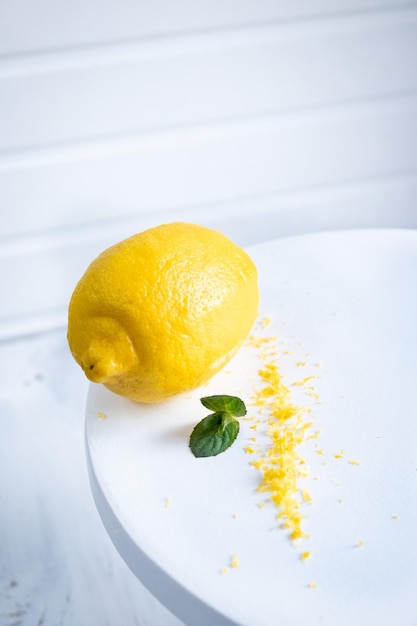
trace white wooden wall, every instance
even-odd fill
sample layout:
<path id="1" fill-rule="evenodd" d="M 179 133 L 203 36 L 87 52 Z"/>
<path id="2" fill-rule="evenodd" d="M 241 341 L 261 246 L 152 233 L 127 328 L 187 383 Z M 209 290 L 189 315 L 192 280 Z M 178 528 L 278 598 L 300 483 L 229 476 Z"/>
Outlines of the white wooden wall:
<path id="1" fill-rule="evenodd" d="M 0 339 L 65 325 L 67 300 L 86 264 L 104 247 L 147 226 L 178 218 L 218 226 L 242 245 L 274 236 L 332 228 L 383 226 L 417 226 L 417 1 L 392 0 L 181 0 L 102 0 L 74 0 L 65 2 L 17 0 L 0 0 Z"/>

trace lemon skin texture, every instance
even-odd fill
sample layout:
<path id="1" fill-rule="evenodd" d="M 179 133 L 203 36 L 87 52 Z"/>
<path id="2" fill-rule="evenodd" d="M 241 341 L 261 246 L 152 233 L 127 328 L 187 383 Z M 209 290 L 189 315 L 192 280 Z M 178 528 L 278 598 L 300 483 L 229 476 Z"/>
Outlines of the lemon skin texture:
<path id="1" fill-rule="evenodd" d="M 248 335 L 257 315 L 259 300 L 257 270 L 247 253 L 218 231 L 194 224 L 176 222 L 158 226 L 128 238 L 102 252 L 90 265 L 76 286 L 71 298 L 68 313 L 68 343 L 73 356 L 91 381 L 103 384 L 115 393 L 138 402 L 161 402 L 175 395 L 198 387 L 206 382 L 230 360 Z"/>

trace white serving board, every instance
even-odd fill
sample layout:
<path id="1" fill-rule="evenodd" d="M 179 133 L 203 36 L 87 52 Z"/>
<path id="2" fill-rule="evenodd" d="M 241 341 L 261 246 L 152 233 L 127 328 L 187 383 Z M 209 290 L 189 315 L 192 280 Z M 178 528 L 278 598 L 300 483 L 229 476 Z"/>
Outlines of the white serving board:
<path id="1" fill-rule="evenodd" d="M 214 393 L 236 394 L 246 401 L 251 416 L 259 414 L 250 404 L 251 391 L 258 385 L 259 355 L 253 347 L 243 346 L 229 366 L 203 388 L 160 405 L 139 405 L 115 395 L 101 386 L 90 385 L 86 416 L 86 449 L 93 495 L 107 531 L 125 561 L 153 594 L 189 626 L 293 626 L 366 626 L 370 624 L 411 626 L 417 624 L 417 426 L 416 403 L 417 359 L 417 232 L 405 230 L 368 230 L 325 233 L 291 237 L 247 248 L 258 268 L 261 293 L 260 315 L 272 317 L 271 326 L 255 333 L 277 337 L 278 366 L 295 402 L 311 407 L 310 417 L 321 436 L 300 447 L 311 470 L 306 482 L 314 502 L 302 505 L 305 531 L 311 536 L 294 545 L 276 520 L 277 508 L 271 503 L 259 506 L 268 496 L 256 492 L 261 473 L 250 464 L 254 456 L 244 451 L 254 433 L 250 421 L 242 420 L 239 438 L 229 450 L 216 457 L 195 459 L 188 448 L 188 437 L 194 425 L 209 412 L 198 402 L 200 397 Z M 314 392 L 305 396 L 306 387 L 292 387 L 292 383 L 311 375 Z M 299 558 L 302 551 L 312 552 L 308 561 Z M 238 555 L 238 567 L 230 567 L 233 555 Z"/>

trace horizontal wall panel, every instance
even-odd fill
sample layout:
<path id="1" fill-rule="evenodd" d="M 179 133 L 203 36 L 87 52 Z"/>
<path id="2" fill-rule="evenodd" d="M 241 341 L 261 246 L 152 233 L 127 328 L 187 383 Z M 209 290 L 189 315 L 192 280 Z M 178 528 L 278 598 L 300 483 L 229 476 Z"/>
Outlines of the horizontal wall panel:
<path id="1" fill-rule="evenodd" d="M 153 0 L 149 2 L 130 0 L 108 0 L 104 3 L 97 0 L 73 0 L 69 2 L 53 2 L 49 0 L 3 0 L 0 4 L 0 56 L 34 52 L 41 50 L 79 46 L 89 46 L 93 44 L 173 34 L 186 31 L 212 29 L 256 23 L 273 20 L 288 20 L 365 10 L 375 10 L 413 5 L 414 1 L 394 0 L 317 0 L 313 3 L 309 0 L 239 0 L 212 0 L 208 2 L 193 0 L 178 0 L 171 2 L 164 0 Z"/>
<path id="2" fill-rule="evenodd" d="M 11 240 L 0 249 L 0 280 L 3 296 L 0 302 L 0 340 L 42 331 L 54 327 L 65 327 L 67 305 L 75 284 L 93 258 L 111 244 L 146 228 L 171 220 L 188 220 L 219 229 L 240 245 L 244 246 L 278 237 L 328 230 L 354 228 L 417 228 L 416 200 L 417 196 L 417 177 L 402 177 L 323 189 L 309 189 L 302 193 L 283 194 L 279 196 L 261 196 L 233 202 L 180 209 L 159 213 L 155 212 L 109 222 L 103 221 L 91 225 L 75 227 L 69 230 L 44 233 L 40 236 Z"/>
<path id="3" fill-rule="evenodd" d="M 1 221 L 1 236 L 5 237 L 22 232 L 36 232 L 80 222 L 204 203 L 213 203 L 243 196 L 283 192 L 289 190 L 417 171 L 417 98 L 412 96 L 288 115 L 273 116 L 224 124 L 130 137 L 123 140 L 91 143 L 85 145 L 18 154 L 0 159 L 0 205 L 8 219 Z"/>
<path id="4" fill-rule="evenodd" d="M 358 16 L 307 25 L 267 26 L 243 33 L 203 36 L 169 45 L 162 42 L 150 45 L 121 47 L 115 53 L 65 54 L 42 59 L 34 56 L 30 64 L 19 62 L 0 63 L 0 151 L 38 146 L 179 125 L 204 123 L 215 120 L 294 109 L 417 90 L 417 8 L 393 14 Z"/>

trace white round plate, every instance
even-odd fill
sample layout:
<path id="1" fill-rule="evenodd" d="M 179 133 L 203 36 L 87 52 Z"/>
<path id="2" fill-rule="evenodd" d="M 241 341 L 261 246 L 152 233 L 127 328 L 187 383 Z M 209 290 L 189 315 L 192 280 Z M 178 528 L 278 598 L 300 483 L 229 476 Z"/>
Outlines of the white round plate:
<path id="1" fill-rule="evenodd" d="M 294 544 L 276 518 L 278 510 L 265 493 L 257 492 L 261 472 L 250 463 L 257 456 L 245 450 L 254 435 L 251 420 L 242 420 L 239 437 L 230 449 L 215 457 L 195 459 L 187 444 L 193 426 L 208 413 L 198 399 L 215 393 L 239 395 L 248 405 L 248 417 L 259 417 L 260 410 L 250 404 L 253 390 L 259 387 L 260 350 L 245 344 L 232 361 L 208 386 L 159 405 L 139 405 L 117 396 L 98 385 L 90 385 L 86 417 L 86 447 L 92 489 L 99 512 L 113 542 L 131 569 L 159 600 L 188 625 L 296 626 L 366 626 L 370 624 L 411 626 L 417 624 L 417 417 L 416 413 L 417 365 L 417 232 L 402 230 L 368 230 L 324 233 L 291 237 L 247 248 L 258 268 L 261 293 L 260 315 L 273 319 L 268 328 L 255 328 L 253 333 L 276 338 L 278 368 L 295 401 L 311 408 L 308 418 L 320 436 L 299 447 L 310 470 L 305 482 L 313 500 L 301 504 L 307 537 Z M 303 380 L 310 384 L 292 385 Z"/>

